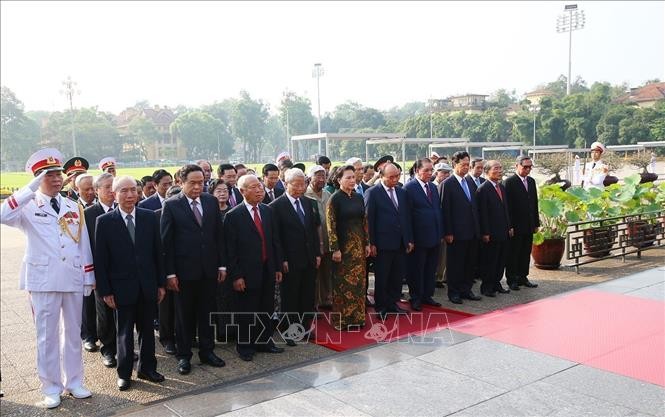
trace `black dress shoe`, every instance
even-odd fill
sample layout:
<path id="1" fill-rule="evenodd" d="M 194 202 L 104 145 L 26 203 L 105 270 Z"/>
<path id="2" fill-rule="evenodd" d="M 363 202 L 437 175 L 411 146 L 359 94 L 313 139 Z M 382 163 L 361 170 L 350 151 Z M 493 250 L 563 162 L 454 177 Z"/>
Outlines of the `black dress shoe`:
<path id="1" fill-rule="evenodd" d="M 180 359 L 178 362 L 177 370 L 179 374 L 184 375 L 189 374 L 191 371 L 191 364 L 189 360 L 185 359 Z"/>
<path id="2" fill-rule="evenodd" d="M 502 294 L 506 294 L 510 293 L 510 290 L 505 288 L 501 286 L 498 286 L 496 290 L 497 292 Z"/>
<path id="3" fill-rule="evenodd" d="M 423 301 L 422 304 L 431 306 L 440 307 L 441 305 L 442 304 L 436 301 L 431 298 L 430 298 Z"/>
<path id="4" fill-rule="evenodd" d="M 488 297 L 492 298 L 496 297 L 496 293 L 494 292 L 482 292 L 482 295 Z"/>
<path id="5" fill-rule="evenodd" d="M 131 381 L 130 379 L 118 378 L 117 381 L 117 386 L 120 392 L 121 391 L 125 391 L 129 389 L 131 385 Z"/>
<path id="6" fill-rule="evenodd" d="M 528 288 L 534 288 L 538 287 L 538 284 L 533 283 L 529 281 L 529 280 L 525 278 L 522 282 L 521 285 Z"/>
<path id="7" fill-rule="evenodd" d="M 109 368 L 113 368 L 117 366 L 117 361 L 115 357 L 110 355 L 104 355 L 102 358 L 102 362 L 105 367 Z"/>
<path id="8" fill-rule="evenodd" d="M 175 355 L 177 352 L 175 345 L 173 342 L 168 342 L 164 344 L 164 352 L 170 355 Z"/>
<path id="9" fill-rule="evenodd" d="M 85 341 L 83 346 L 84 348 L 87 352 L 96 352 L 98 349 L 98 345 L 97 347 L 96 343 L 87 341 L 86 343 Z"/>
<path id="10" fill-rule="evenodd" d="M 481 300 L 481 297 L 476 295 L 471 291 L 470 291 L 463 295 L 462 298 L 470 300 L 477 301 Z"/>
<path id="11" fill-rule="evenodd" d="M 209 365 L 215 367 L 223 367 L 225 366 L 225 362 L 224 360 L 220 358 L 212 352 L 210 353 L 204 357 L 200 357 L 201 362 Z"/>
<path id="12" fill-rule="evenodd" d="M 450 296 L 449 295 L 449 299 L 452 303 L 457 304 L 463 304 L 463 302 L 460 296 L 454 295 Z"/>
<path id="13" fill-rule="evenodd" d="M 396 305 L 395 305 L 389 309 L 387 309 L 388 312 L 392 312 L 398 314 L 402 314 L 406 315 L 410 312 L 407 310 L 403 309 Z"/>
<path id="14" fill-rule="evenodd" d="M 142 372 L 138 371 L 136 376 L 140 379 L 148 380 L 148 381 L 157 383 L 162 382 L 165 380 L 164 376 L 156 371 Z"/>
<path id="15" fill-rule="evenodd" d="M 518 284 L 514 283 L 509 285 L 510 290 L 515 291 L 519 291 L 520 289 Z"/>
<path id="16" fill-rule="evenodd" d="M 259 347 L 258 351 L 262 352 L 267 353 L 275 354 L 284 352 L 284 349 L 276 346 L 274 345 L 269 345 L 267 346 L 263 346 Z"/>
<path id="17" fill-rule="evenodd" d="M 245 352 L 241 353 L 239 351 L 239 356 L 241 360 L 246 361 L 248 362 L 253 360 L 253 355 L 254 354 Z"/>
<path id="18" fill-rule="evenodd" d="M 421 302 L 417 301 L 413 301 L 415 302 L 410 302 L 410 306 L 412 310 L 417 311 L 422 311 L 422 306 Z"/>
<path id="19" fill-rule="evenodd" d="M 287 339 L 289 338 L 285 339 L 286 344 L 289 346 L 293 347 L 297 346 L 296 342 L 292 339 Z"/>

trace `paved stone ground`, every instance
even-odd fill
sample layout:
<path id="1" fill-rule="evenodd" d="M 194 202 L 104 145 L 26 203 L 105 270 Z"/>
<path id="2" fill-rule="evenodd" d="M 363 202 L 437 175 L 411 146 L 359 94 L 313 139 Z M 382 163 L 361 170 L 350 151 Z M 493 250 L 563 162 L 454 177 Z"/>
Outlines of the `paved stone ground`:
<path id="1" fill-rule="evenodd" d="M 190 375 L 180 376 L 175 370 L 176 362 L 174 358 L 163 353 L 158 343 L 158 368 L 167 378 L 163 384 L 154 384 L 135 380 L 130 391 L 121 393 L 115 388 L 116 370 L 103 367 L 99 353 L 84 353 L 86 386 L 93 391 L 93 397 L 86 400 L 63 399 L 60 409 L 47 411 L 36 408 L 33 404 L 40 400 L 39 383 L 36 373 L 35 332 L 26 292 L 18 291 L 18 273 L 24 250 L 25 240 L 21 232 L 6 226 L 0 226 L 0 343 L 3 398 L 0 404 L 2 416 L 42 416 L 105 415 L 137 409 L 144 410 L 144 406 L 192 393 L 205 392 L 263 376 L 263 382 L 253 388 L 251 404 L 259 397 L 263 384 L 284 383 L 284 390 L 289 390 L 289 383 L 274 376 L 281 370 L 293 368 L 334 356 L 347 357 L 316 345 L 310 344 L 287 349 L 286 353 L 279 355 L 260 354 L 250 363 L 240 361 L 233 351 L 233 346 L 218 345 L 217 352 L 227 361 L 227 366 L 219 369 L 197 365 L 197 359 L 193 360 L 193 370 Z M 540 286 L 536 289 L 526 289 L 492 299 L 485 298 L 480 302 L 465 301 L 464 306 L 456 306 L 448 302 L 443 289 L 438 289 L 435 298 L 448 307 L 479 314 L 516 304 L 520 304 L 649 269 L 663 264 L 665 248 L 643 252 L 642 260 L 630 255 L 624 264 L 620 259 L 607 260 L 583 267 L 578 275 L 573 270 L 543 271 L 532 269 L 530 278 Z M 162 409 L 158 415 L 165 415 L 166 409 Z"/>

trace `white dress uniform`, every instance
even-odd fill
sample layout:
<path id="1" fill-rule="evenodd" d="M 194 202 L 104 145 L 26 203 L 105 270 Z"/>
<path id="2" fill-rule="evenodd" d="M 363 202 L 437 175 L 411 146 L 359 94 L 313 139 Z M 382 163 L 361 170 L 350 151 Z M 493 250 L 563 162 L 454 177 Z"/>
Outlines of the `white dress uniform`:
<path id="1" fill-rule="evenodd" d="M 17 191 L 3 202 L 0 211 L 0 223 L 21 229 L 27 237 L 27 246 L 20 273 L 20 288 L 29 291 L 36 329 L 37 341 L 37 367 L 43 395 L 54 397 L 68 391 L 77 397 L 77 392 L 88 391 L 83 389 L 83 366 L 80 337 L 83 294 L 90 292 L 95 282 L 93 260 L 82 208 L 79 204 L 58 194 L 54 196 L 59 204 L 59 214 L 51 206 L 51 197 L 37 190 L 41 181 L 36 179 L 27 186 Z M 54 152 L 47 152 L 47 158 L 43 152 L 56 150 L 41 150 L 32 156 L 28 163 L 31 167 L 46 166 L 57 170 L 60 162 Z"/>
<path id="2" fill-rule="evenodd" d="M 585 163 L 585 168 L 583 177 L 584 185 L 584 189 L 597 188 L 604 189 L 604 181 L 607 175 L 608 166 L 602 162 L 602 160 L 597 161 L 593 161 Z"/>

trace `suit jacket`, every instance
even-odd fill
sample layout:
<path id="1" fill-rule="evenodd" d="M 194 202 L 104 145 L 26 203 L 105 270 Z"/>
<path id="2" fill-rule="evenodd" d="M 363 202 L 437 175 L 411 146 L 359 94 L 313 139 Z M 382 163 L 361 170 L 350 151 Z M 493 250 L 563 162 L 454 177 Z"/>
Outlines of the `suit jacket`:
<path id="1" fill-rule="evenodd" d="M 376 246 L 378 250 L 397 250 L 402 247 L 406 248 L 408 244 L 414 242 L 412 227 L 412 222 L 408 199 L 405 189 L 394 187 L 395 197 L 398 203 L 398 208 L 395 207 L 389 195 L 381 183 L 377 181 L 377 184 L 369 188 L 364 195 L 367 216 L 370 245 Z"/>
<path id="2" fill-rule="evenodd" d="M 244 204 L 240 204 L 229 211 L 226 215 L 224 221 L 228 257 L 227 266 L 227 276 L 234 281 L 240 278 L 244 278 L 247 289 L 260 289 L 263 278 L 262 248 L 260 235 L 250 214 Z M 266 263 L 271 270 L 281 271 L 282 255 L 275 224 L 272 208 L 263 204 L 258 205 L 265 238 L 267 257 Z"/>
<path id="3" fill-rule="evenodd" d="M 502 193 L 503 199 L 500 198 L 494 186 L 490 181 L 485 181 L 478 189 L 476 195 L 478 202 L 479 223 L 481 236 L 486 235 L 490 235 L 490 241 L 506 241 L 509 237 L 508 232 L 511 227 L 506 191 L 503 185 L 499 183 L 498 185 Z"/>
<path id="4" fill-rule="evenodd" d="M 159 196 L 157 192 L 156 191 L 153 195 L 139 202 L 138 207 L 155 211 L 162 208 L 162 204 L 160 200 Z"/>
<path id="5" fill-rule="evenodd" d="M 211 279 L 216 280 L 219 267 L 225 266 L 225 246 L 223 228 L 217 199 L 213 195 L 201 193 L 200 199 L 203 212 L 202 227 L 197 222 L 192 209 L 185 194 L 181 193 L 166 200 L 163 207 L 160 221 L 162 242 L 165 259 L 165 271 L 167 276 L 174 274 L 180 279 L 185 280 Z"/>
<path id="6" fill-rule="evenodd" d="M 229 191 L 229 193 L 233 193 L 234 196 L 236 201 L 236 205 L 239 205 L 244 199 L 241 193 L 237 187 L 232 187 Z"/>
<path id="7" fill-rule="evenodd" d="M 165 286 L 166 280 L 163 267 L 162 249 L 159 226 L 156 215 L 149 209 L 135 208 L 135 243 L 131 239 L 126 224 L 119 209 L 99 216 L 96 221 L 96 238 L 94 256 L 96 266 L 95 271 L 97 283 L 96 290 L 100 296 L 114 295 L 115 301 L 118 305 L 131 305 L 139 303 L 157 303 L 157 288 Z"/>
<path id="8" fill-rule="evenodd" d="M 86 223 L 86 227 L 89 235 L 89 239 L 91 247 L 92 252 L 94 253 L 96 222 L 96 218 L 106 213 L 104 209 L 100 203 L 96 202 L 95 204 L 89 207 L 84 210 L 84 215 Z"/>
<path id="9" fill-rule="evenodd" d="M 263 204 L 267 204 L 268 205 L 277 199 L 282 195 L 284 194 L 285 190 L 283 189 L 279 189 L 275 187 L 274 189 L 273 187 L 273 191 L 275 198 L 275 200 L 270 200 L 270 198 L 267 191 L 266 192 L 263 200 Z"/>
<path id="10" fill-rule="evenodd" d="M 289 268 L 304 268 L 308 266 L 316 267 L 316 257 L 321 256 L 320 249 L 320 239 L 318 233 L 319 222 L 318 211 L 314 208 L 315 202 L 309 198 L 304 196 L 299 199 L 306 220 L 303 225 L 287 195 L 283 194 L 269 205 L 273 211 L 276 231 L 281 245 L 283 260 L 289 262 Z"/>
<path id="11" fill-rule="evenodd" d="M 467 182 L 471 197 L 471 202 L 467 197 L 460 183 L 455 175 L 452 175 L 443 182 L 443 188 L 444 194 L 442 200 L 442 204 L 444 231 L 444 235 L 453 235 L 454 239 L 459 240 L 471 240 L 479 238 L 479 230 L 477 204 L 477 196 L 472 192 L 473 181 L 467 178 L 462 179 Z"/>
<path id="12" fill-rule="evenodd" d="M 470 174 L 468 174 L 464 177 L 469 180 L 470 190 L 473 194 L 477 191 L 478 187 L 475 182 L 473 176 Z M 480 176 L 479 181 L 481 185 L 486 182 L 486 179 Z"/>
<path id="13" fill-rule="evenodd" d="M 418 180 L 414 179 L 413 181 L 409 181 L 403 188 L 406 192 L 408 204 L 411 212 L 412 226 L 412 231 L 415 245 L 425 247 L 433 247 L 439 244 L 443 234 L 440 200 L 436 187 L 430 182 L 426 183 L 430 190 L 431 196 L 431 201 L 428 199 L 424 189 Z"/>
<path id="14" fill-rule="evenodd" d="M 538 211 L 538 202 L 536 182 L 533 178 L 527 176 L 528 193 L 519 176 L 515 174 L 504 181 L 507 197 L 510 217 L 515 234 L 523 235 L 524 234 L 532 234 L 535 228 L 540 226 Z"/>

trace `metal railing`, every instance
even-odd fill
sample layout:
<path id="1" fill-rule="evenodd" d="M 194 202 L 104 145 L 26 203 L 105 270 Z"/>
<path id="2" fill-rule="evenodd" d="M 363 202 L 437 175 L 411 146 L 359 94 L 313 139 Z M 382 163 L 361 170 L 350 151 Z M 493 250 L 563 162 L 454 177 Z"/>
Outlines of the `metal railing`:
<path id="1" fill-rule="evenodd" d="M 665 245 L 665 209 L 647 213 L 614 217 L 597 220 L 580 222 L 569 224 L 566 236 L 566 259 L 570 261 L 566 266 L 575 268 L 578 274 L 580 266 L 610 258 L 621 257 L 625 263 L 626 255 L 636 253 L 638 258 L 642 257 L 640 252 Z"/>

